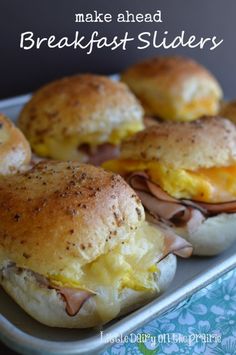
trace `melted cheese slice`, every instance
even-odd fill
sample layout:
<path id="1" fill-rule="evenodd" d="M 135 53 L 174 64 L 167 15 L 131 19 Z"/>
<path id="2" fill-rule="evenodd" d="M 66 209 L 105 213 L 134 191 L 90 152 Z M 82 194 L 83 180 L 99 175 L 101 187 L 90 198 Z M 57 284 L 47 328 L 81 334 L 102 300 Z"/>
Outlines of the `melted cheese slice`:
<path id="1" fill-rule="evenodd" d="M 162 103 L 160 100 L 156 100 L 156 96 L 154 96 L 152 91 L 146 91 L 146 96 L 154 98 L 152 100 L 146 99 L 144 95 L 141 99 L 142 103 L 145 108 L 146 114 L 152 115 L 154 111 L 161 118 L 165 120 L 180 121 L 190 121 L 200 117 L 205 114 L 206 115 L 215 115 L 218 111 L 218 98 L 214 94 L 210 95 L 204 95 L 204 97 L 188 98 L 183 99 L 179 98 L 173 101 L 173 97 L 167 97 L 162 100 Z"/>
<path id="2" fill-rule="evenodd" d="M 218 100 L 216 97 L 212 96 L 213 97 L 203 98 L 198 98 L 185 103 L 178 108 L 175 119 L 179 121 L 190 121 L 200 117 L 205 114 L 206 115 L 213 115 L 217 113 L 218 109 Z"/>
<path id="3" fill-rule="evenodd" d="M 124 174 L 128 172 L 141 171 L 145 171 L 149 175 L 151 180 L 161 186 L 161 188 L 172 196 L 179 199 L 184 198 L 213 203 L 216 202 L 222 202 L 234 200 L 236 199 L 236 166 L 222 167 L 204 169 L 200 169 L 196 171 L 192 171 L 181 169 L 175 169 L 169 168 L 163 164 L 157 162 L 147 161 L 142 161 L 125 159 L 123 160 L 112 160 L 102 164 L 105 169 Z"/>
<path id="4" fill-rule="evenodd" d="M 124 123 L 119 126 L 119 128 L 115 128 L 111 131 L 108 127 L 108 130 L 104 129 L 100 131 L 84 134 L 78 134 L 76 131 L 74 135 L 65 136 L 58 140 L 58 137 L 54 137 L 53 135 L 45 138 L 43 143 L 34 142 L 31 138 L 31 143 L 36 153 L 43 156 L 50 156 L 56 159 L 62 160 L 73 159 L 82 159 L 83 154 L 79 152 L 78 147 L 82 144 L 88 144 L 92 147 L 105 143 L 110 143 L 115 145 L 119 145 L 121 141 L 129 137 L 135 133 L 143 129 L 143 122 L 137 122 L 135 123 Z"/>
<path id="5" fill-rule="evenodd" d="M 50 279 L 55 285 L 77 287 L 92 290 L 98 294 L 94 298 L 98 314 L 102 321 L 107 321 L 119 314 L 121 305 L 120 300 L 121 291 L 125 288 L 131 289 L 137 291 L 143 291 L 152 292 L 158 289 L 154 277 L 154 272 L 158 272 L 155 262 L 162 253 L 164 240 L 162 235 L 156 227 L 144 222 L 142 226 L 131 236 L 129 240 L 122 243 L 106 254 L 99 257 L 96 260 L 82 268 L 83 274 L 79 282 L 59 275 L 51 275 Z"/>

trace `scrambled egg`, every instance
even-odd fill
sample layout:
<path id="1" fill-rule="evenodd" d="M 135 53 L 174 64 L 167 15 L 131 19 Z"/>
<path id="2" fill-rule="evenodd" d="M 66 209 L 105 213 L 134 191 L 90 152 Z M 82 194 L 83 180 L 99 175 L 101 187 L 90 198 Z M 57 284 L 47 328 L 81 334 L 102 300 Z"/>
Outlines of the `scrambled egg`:
<path id="1" fill-rule="evenodd" d="M 82 268 L 83 274 L 79 282 L 60 275 L 50 275 L 49 277 L 52 283 L 61 286 L 77 287 L 96 291 L 97 287 L 106 286 L 113 286 L 120 290 L 124 288 L 129 288 L 137 291 L 152 290 L 157 289 L 153 273 L 158 271 L 158 270 L 155 264 L 158 256 L 161 255 L 163 248 L 163 237 L 156 227 L 144 222 L 141 228 L 139 228 L 129 240 L 125 241 L 106 254 L 102 255 L 92 262 L 86 265 Z"/>
<path id="2" fill-rule="evenodd" d="M 82 268 L 83 274 L 79 282 L 60 275 L 48 275 L 49 278 L 53 285 L 68 287 L 73 287 L 93 291 L 97 293 L 95 298 L 97 314 L 100 318 L 104 322 L 114 318 L 120 312 L 121 306 L 121 301 L 120 294 L 123 289 L 130 289 L 136 291 L 142 291 L 152 293 L 159 289 L 154 278 L 154 274 L 159 272 L 155 263 L 162 253 L 163 249 L 164 238 L 159 230 L 145 221 L 142 226 L 131 236 L 129 240 L 125 241 L 106 254 L 102 255 L 92 262 L 86 265 Z"/>
<path id="3" fill-rule="evenodd" d="M 213 115 L 217 113 L 218 109 L 218 104 L 217 100 L 213 97 L 210 97 L 206 98 L 198 98 L 189 102 L 184 104 L 182 108 L 179 111 L 176 118 L 175 119 L 179 121 L 189 121 L 194 120 L 200 117 L 204 114 L 205 115 Z"/>
<path id="4" fill-rule="evenodd" d="M 119 126 L 119 128 L 114 128 L 111 132 L 108 128 L 107 131 L 103 126 L 101 132 L 98 131 L 93 133 L 81 134 L 77 132 L 73 135 L 61 137 L 60 141 L 56 136 L 45 137 L 42 143 L 35 142 L 31 140 L 31 143 L 36 153 L 41 156 L 47 156 L 51 157 L 55 159 L 63 160 L 72 159 L 78 159 L 79 152 L 78 147 L 82 144 L 88 144 L 94 146 L 105 143 L 110 143 L 116 145 L 120 144 L 122 140 L 127 138 L 137 132 L 143 129 L 143 125 L 140 121 L 136 123 L 124 123 Z"/>
<path id="5" fill-rule="evenodd" d="M 142 161 L 127 159 L 121 160 L 112 160 L 102 164 L 105 169 L 123 174 L 136 171 L 145 171 L 153 182 L 158 184 L 165 191 L 172 196 L 178 199 L 183 198 L 206 202 L 222 202 L 236 199 L 236 166 L 211 168 L 207 169 L 200 169 L 197 171 L 192 171 L 181 169 L 175 169 L 169 168 L 163 164 L 157 162 L 147 161 Z"/>
<path id="6" fill-rule="evenodd" d="M 184 102 L 180 99 L 173 104 L 168 103 L 174 99 L 172 98 L 167 98 L 161 102 L 156 100 L 156 96 L 155 98 L 150 91 L 149 95 L 153 96 L 153 100 L 147 105 L 144 98 L 143 103 L 145 108 L 147 106 L 147 113 L 150 113 L 155 112 L 159 116 L 166 120 L 179 121 L 191 121 L 196 119 L 202 116 L 203 114 L 208 115 L 213 115 L 217 113 L 218 109 L 218 103 L 215 97 L 213 96 L 206 97 L 193 99 L 187 102 Z M 150 105 L 150 112 L 148 108 Z"/>

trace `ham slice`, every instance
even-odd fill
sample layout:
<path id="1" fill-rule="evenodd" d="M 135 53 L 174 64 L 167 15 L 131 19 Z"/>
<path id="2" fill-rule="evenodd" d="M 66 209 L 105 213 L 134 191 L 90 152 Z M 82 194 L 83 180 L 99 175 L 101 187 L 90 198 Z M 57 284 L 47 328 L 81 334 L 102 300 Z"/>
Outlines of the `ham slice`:
<path id="1" fill-rule="evenodd" d="M 164 191 L 156 184 L 150 181 L 148 175 L 143 172 L 136 172 L 126 177 L 128 182 L 138 194 L 146 210 L 147 210 L 154 218 L 164 220 L 166 225 L 171 223 L 175 226 L 186 226 L 190 233 L 197 229 L 200 224 L 209 216 L 216 215 L 220 213 L 231 213 L 236 212 L 236 201 L 233 201 L 221 203 L 207 203 L 183 199 L 176 199 L 172 197 Z"/>
<path id="2" fill-rule="evenodd" d="M 152 126 L 154 126 L 160 121 L 156 118 L 148 117 L 144 117 L 144 124 L 145 128 Z"/>
<path id="3" fill-rule="evenodd" d="M 190 200 L 182 199 L 179 200 L 172 197 L 164 191 L 156 184 L 150 181 L 148 175 L 142 172 L 136 172 L 127 177 L 129 183 L 137 192 L 141 191 L 148 192 L 148 194 L 153 196 L 160 201 L 181 205 L 187 208 L 191 207 L 200 211 L 205 215 L 212 215 L 222 213 L 230 213 L 236 212 L 236 200 L 227 202 L 217 203 L 207 203 L 199 201 Z"/>
<path id="4" fill-rule="evenodd" d="M 199 206 L 207 211 L 209 215 L 215 215 L 221 213 L 232 213 L 236 212 L 236 200 L 227 202 L 219 203 L 211 203 L 197 202 L 197 206 L 198 204 Z"/>
<path id="5" fill-rule="evenodd" d="M 58 293 L 62 296 L 66 304 L 66 311 L 69 316 L 74 316 L 78 313 L 85 302 L 91 297 L 95 295 L 92 291 L 79 289 L 78 288 L 62 287 L 57 287 L 53 286 L 52 288 L 56 289 Z"/>
<path id="6" fill-rule="evenodd" d="M 93 291 L 76 288 L 68 287 L 63 287 L 57 286 L 51 283 L 49 279 L 35 272 L 28 270 L 35 278 L 39 285 L 43 287 L 51 289 L 55 289 L 63 298 L 66 304 L 66 311 L 69 316 L 74 316 L 78 313 L 85 302 L 91 297 L 97 295 Z M 20 273 L 23 269 L 16 266 L 15 263 L 9 263 L 4 270 L 5 274 L 13 269 L 15 273 Z"/>
<path id="7" fill-rule="evenodd" d="M 116 158 L 119 154 L 119 147 L 114 145 L 110 143 L 105 143 L 99 145 L 95 147 L 92 147 L 88 144 L 83 144 L 79 146 L 78 150 L 79 150 L 87 155 L 87 158 L 86 163 L 92 164 L 97 166 L 102 164 L 105 161 Z"/>
<path id="8" fill-rule="evenodd" d="M 158 227 L 162 232 L 165 238 L 164 241 L 164 249 L 162 253 L 157 260 L 157 262 L 161 260 L 167 256 L 168 254 L 172 253 L 183 258 L 187 258 L 191 256 L 192 254 L 193 248 L 191 244 L 183 238 L 176 234 L 175 231 L 156 217 L 151 215 L 152 214 L 147 213 L 146 219 L 151 223 L 152 223 L 158 226 Z"/>
<path id="9" fill-rule="evenodd" d="M 93 147 L 92 147 L 88 144 L 83 144 L 78 147 L 78 150 L 85 154 L 87 156 L 85 159 L 85 163 L 91 164 L 97 166 L 101 165 L 104 162 L 108 160 L 116 158 L 119 154 L 119 146 L 116 146 L 110 143 L 106 143 Z M 32 153 L 32 158 L 30 164 L 30 168 L 31 168 L 38 163 L 42 161 L 49 160 L 46 158 L 38 157 L 37 155 L 33 154 Z"/>
<path id="10" fill-rule="evenodd" d="M 154 217 L 162 220 L 166 224 L 178 226 L 195 225 L 196 228 L 204 219 L 206 211 L 203 207 L 193 202 L 188 200 L 184 201 L 173 198 L 164 191 L 157 185 L 150 181 L 148 175 L 142 172 L 138 172 L 132 174 L 127 177 L 127 181 L 136 192 L 139 196 L 144 206 L 149 213 Z M 196 209 L 199 211 L 197 215 L 194 211 Z"/>
<path id="11" fill-rule="evenodd" d="M 158 204 L 157 202 L 157 198 L 149 193 L 142 191 L 136 190 L 137 193 L 146 209 L 152 213 L 152 215 L 158 216 L 159 217 L 163 219 L 170 220 L 176 216 L 184 216 L 183 219 L 187 218 L 188 217 L 183 215 L 186 214 L 187 210 L 184 206 L 179 204 L 173 203 L 167 203 L 166 201 L 158 200 Z"/>
<path id="12" fill-rule="evenodd" d="M 190 214 L 191 212 L 191 216 L 187 222 L 186 227 L 189 234 L 190 234 L 194 233 L 203 222 L 204 222 L 205 218 L 204 216 L 199 210 L 195 209 L 192 208 Z"/>
<path id="13" fill-rule="evenodd" d="M 163 253 L 164 255 L 165 256 L 171 253 L 173 253 L 178 256 L 183 258 L 187 258 L 191 256 L 193 251 L 193 249 L 192 245 L 183 238 L 179 236 L 175 233 L 169 227 L 168 230 L 163 230 L 163 231 L 165 238 L 165 248 Z"/>

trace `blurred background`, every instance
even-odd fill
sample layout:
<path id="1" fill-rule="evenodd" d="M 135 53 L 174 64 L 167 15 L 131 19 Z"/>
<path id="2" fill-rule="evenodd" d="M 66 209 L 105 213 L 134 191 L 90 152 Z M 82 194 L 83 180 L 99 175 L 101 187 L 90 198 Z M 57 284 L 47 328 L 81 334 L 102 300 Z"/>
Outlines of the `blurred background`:
<path id="1" fill-rule="evenodd" d="M 0 0 L 0 99 L 33 91 L 48 81 L 64 76 L 80 72 L 90 72 L 108 74 L 119 72 L 129 65 L 143 58 L 161 54 L 182 54 L 193 57 L 206 66 L 214 73 L 221 83 L 227 98 L 236 97 L 236 80 L 235 67 L 236 45 L 235 35 L 236 25 L 235 17 L 236 11 L 236 0 L 206 0 L 202 1 L 190 0 L 129 0 L 110 1 L 104 0 L 97 1 L 79 0 L 42 0 L 38 1 L 26 0 Z M 20 49 L 20 33 L 27 31 L 32 31 L 39 36 L 49 36 L 53 34 L 59 37 L 66 36 L 73 38 L 76 29 L 89 36 L 94 30 L 98 30 L 101 34 L 110 38 L 116 35 L 122 35 L 125 31 L 129 31 L 130 35 L 134 36 L 143 31 L 160 31 L 161 38 L 166 29 L 173 38 L 185 29 L 187 36 L 193 35 L 207 37 L 216 36 L 224 39 L 223 44 L 213 51 L 206 49 L 198 49 L 179 48 L 175 50 L 156 49 L 151 46 L 144 50 L 138 50 L 135 43 L 131 43 L 126 51 L 105 49 L 96 50 L 90 55 L 79 49 L 75 50 L 71 48 L 59 49 L 50 49 L 46 48 L 26 50 Z M 127 10 L 136 13 L 154 13 L 158 9 L 162 10 L 163 23 L 118 23 L 114 21 L 110 23 L 89 23 L 81 24 L 74 22 L 74 13 L 91 12 L 96 9 L 100 12 L 109 12 L 115 17 L 118 13 Z"/>

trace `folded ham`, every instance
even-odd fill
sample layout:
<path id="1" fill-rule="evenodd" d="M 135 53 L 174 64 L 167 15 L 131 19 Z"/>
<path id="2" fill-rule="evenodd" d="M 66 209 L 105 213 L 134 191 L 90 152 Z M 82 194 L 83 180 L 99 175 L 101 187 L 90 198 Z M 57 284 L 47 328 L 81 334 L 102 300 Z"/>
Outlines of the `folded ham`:
<path id="1" fill-rule="evenodd" d="M 144 206 L 151 216 L 157 221 L 162 221 L 164 225 L 175 226 L 179 227 L 186 226 L 190 233 L 198 228 L 201 223 L 208 217 L 222 213 L 231 213 L 236 212 L 236 201 L 233 201 L 221 203 L 207 203 L 183 199 L 177 199 L 172 197 L 160 188 L 161 187 L 149 180 L 149 176 L 143 172 L 136 172 L 127 176 L 126 180 L 139 196 Z"/>
<path id="2" fill-rule="evenodd" d="M 47 278 L 37 273 L 30 270 L 24 269 L 16 266 L 15 263 L 9 263 L 6 267 L 0 270 L 0 277 L 4 277 L 9 278 L 9 273 L 13 272 L 19 275 L 23 272 L 27 272 L 31 277 L 33 277 L 40 286 L 41 287 L 51 289 L 55 289 L 58 294 L 62 297 L 65 302 L 65 310 L 69 316 L 74 316 L 78 313 L 85 302 L 91 297 L 96 295 L 96 293 L 92 291 L 78 288 L 74 288 L 65 286 L 57 286 Z"/>
<path id="3" fill-rule="evenodd" d="M 168 255 L 172 253 L 183 258 L 187 258 L 191 256 L 193 251 L 193 248 L 191 244 L 183 238 L 176 234 L 173 229 L 171 229 L 168 225 L 164 223 L 160 220 L 150 214 L 146 214 L 146 220 L 156 225 L 158 225 L 158 229 L 161 230 L 164 236 L 164 249 L 162 253 L 156 261 L 157 262 L 161 261 L 163 259 Z"/>
<path id="4" fill-rule="evenodd" d="M 69 316 L 75 316 L 80 310 L 83 305 L 90 297 L 95 295 L 95 293 L 91 291 L 77 288 L 67 287 L 54 287 L 56 286 L 52 287 L 55 288 L 60 294 L 63 298 L 66 304 L 66 311 Z"/>
<path id="5" fill-rule="evenodd" d="M 114 145 L 110 143 L 104 143 L 93 147 L 88 144 L 83 144 L 78 147 L 78 150 L 87 155 L 86 163 L 96 165 L 96 166 L 100 165 L 105 161 L 116 158 L 119 154 L 119 147 Z"/>
<path id="6" fill-rule="evenodd" d="M 65 310 L 70 317 L 75 316 L 80 310 L 86 301 L 90 299 L 92 296 L 96 296 L 96 293 L 90 290 L 83 289 L 78 287 L 60 286 L 52 280 L 32 271 L 18 267 L 13 263 L 9 263 L 6 267 L 0 270 L 0 277 L 10 277 L 9 273 L 12 272 L 19 274 L 23 272 L 27 272 L 31 277 L 33 276 L 37 283 L 42 287 L 50 289 L 53 289 L 61 296 L 65 303 Z M 158 224 L 159 228 L 162 229 L 163 233 L 165 237 L 164 244 L 164 248 L 162 252 L 156 258 L 155 262 L 157 263 L 163 259 L 171 253 L 173 253 L 182 257 L 189 257 L 192 253 L 192 248 L 191 244 L 182 238 L 177 235 L 169 228 L 160 221 L 156 221 L 150 214 L 149 219 L 150 222 Z"/>

